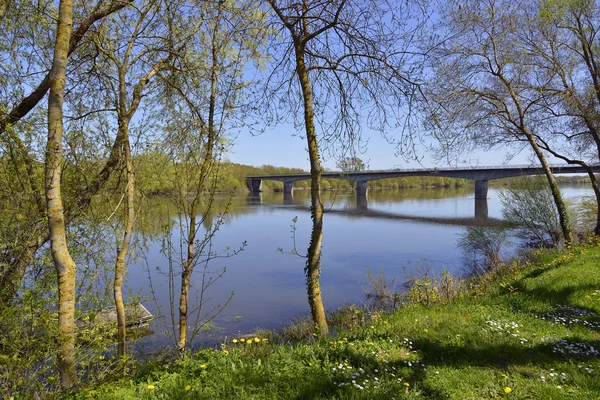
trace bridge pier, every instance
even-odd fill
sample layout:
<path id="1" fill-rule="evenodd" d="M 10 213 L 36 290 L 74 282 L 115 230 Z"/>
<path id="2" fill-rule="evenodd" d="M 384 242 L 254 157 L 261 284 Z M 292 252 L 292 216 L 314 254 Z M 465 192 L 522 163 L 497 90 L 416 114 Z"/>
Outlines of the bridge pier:
<path id="1" fill-rule="evenodd" d="M 261 188 L 262 186 L 262 181 L 261 179 L 251 178 L 247 178 L 247 185 L 249 189 L 252 193 L 259 193 L 263 190 Z"/>
<path id="2" fill-rule="evenodd" d="M 293 182 L 283 182 L 283 192 L 286 193 L 292 194 L 293 192 Z"/>
<path id="3" fill-rule="evenodd" d="M 357 192 L 356 197 L 356 209 L 359 210 L 367 210 L 368 208 L 368 197 L 366 194 L 362 195 Z"/>
<path id="4" fill-rule="evenodd" d="M 356 181 L 356 190 L 357 196 L 362 195 L 362 196 L 366 196 L 368 192 L 368 181 Z"/>
<path id="5" fill-rule="evenodd" d="M 487 199 L 488 197 L 488 180 L 476 180 L 475 183 L 475 199 Z"/>
<path id="6" fill-rule="evenodd" d="M 293 191 L 287 192 L 284 191 L 283 196 L 284 194 L 284 205 L 293 205 Z"/>
<path id="7" fill-rule="evenodd" d="M 488 205 L 487 198 L 479 199 L 475 198 L 475 219 L 480 220 L 487 220 L 488 218 Z"/>
<path id="8" fill-rule="evenodd" d="M 247 195 L 247 205 L 252 206 L 262 205 L 262 194 L 259 192 L 255 193 L 251 193 Z"/>

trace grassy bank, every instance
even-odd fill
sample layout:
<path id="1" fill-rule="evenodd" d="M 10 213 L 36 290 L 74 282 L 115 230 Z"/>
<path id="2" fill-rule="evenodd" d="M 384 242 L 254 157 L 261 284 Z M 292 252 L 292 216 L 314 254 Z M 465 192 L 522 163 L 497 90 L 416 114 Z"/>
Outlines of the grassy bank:
<path id="1" fill-rule="evenodd" d="M 600 247 L 588 245 L 565 251 L 547 251 L 538 255 L 530 262 L 517 262 L 480 281 L 471 292 L 460 294 L 448 302 L 443 294 L 429 305 L 420 304 L 407 306 L 390 315 L 374 314 L 361 325 L 327 339 L 281 345 L 271 338 L 257 337 L 250 340 L 228 340 L 221 350 L 206 349 L 194 354 L 188 361 L 150 367 L 137 371 L 132 377 L 105 383 L 98 387 L 81 391 L 77 396 L 107 399 L 352 399 L 489 399 L 504 398 L 527 399 L 600 399 Z"/>

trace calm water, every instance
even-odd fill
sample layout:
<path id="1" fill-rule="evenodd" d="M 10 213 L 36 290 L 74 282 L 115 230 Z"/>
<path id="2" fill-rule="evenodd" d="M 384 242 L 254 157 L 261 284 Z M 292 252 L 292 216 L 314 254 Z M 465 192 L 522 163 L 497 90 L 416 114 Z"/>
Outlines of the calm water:
<path id="1" fill-rule="evenodd" d="M 366 273 L 369 268 L 373 273 L 383 272 L 389 281 L 396 278 L 399 291 L 403 282 L 428 270 L 438 273 L 445 269 L 456 275 L 468 274 L 465 256 L 456 244 L 467 224 L 489 224 L 501 219 L 501 205 L 497 190 L 490 188 L 488 203 L 488 220 L 475 219 L 475 201 L 472 187 L 456 189 L 439 189 L 371 190 L 367 199 L 357 199 L 354 193 L 324 193 L 324 202 L 328 212 L 325 216 L 321 282 L 324 302 L 327 310 L 348 304 L 359 304 L 365 301 Z M 204 306 L 205 311 L 224 303 L 232 291 L 236 293 L 225 309 L 214 321 L 212 333 L 202 333 L 195 342 L 200 343 L 219 337 L 251 332 L 258 328 L 279 328 L 295 317 L 309 314 L 303 269 L 306 259 L 288 253 L 294 246 L 290 225 L 296 216 L 296 241 L 298 252 L 303 254 L 308 246 L 311 224 L 308 192 L 296 191 L 291 199 L 282 193 L 264 193 L 260 196 L 219 197 L 214 206 L 222 211 L 230 201 L 230 210 L 213 240 L 213 251 L 222 251 L 228 246 L 233 249 L 238 248 L 244 240 L 247 244 L 243 252 L 233 257 L 212 260 L 208 268 L 226 267 L 226 273 L 209 288 L 203 299 L 211 298 Z M 177 221 L 175 210 L 167 199 L 151 204 L 150 226 L 140 228 L 146 248 L 145 258 L 130 266 L 127 289 L 143 296 L 143 303 L 156 315 L 165 315 L 167 325 L 170 321 L 169 283 L 165 274 L 169 264 L 165 256 L 160 231 L 161 221 Z M 150 325 L 154 334 L 142 339 L 138 344 L 153 346 L 171 343 L 163 333 L 166 329 L 163 321 L 157 320 Z M 591 189 L 585 186 L 562 188 L 565 196 L 569 198 L 592 194 Z M 193 285 L 197 290 L 201 285 L 201 266 L 198 266 L 193 279 Z M 171 229 L 171 237 L 178 251 L 179 229 Z M 178 304 L 178 277 L 176 277 L 175 298 Z"/>

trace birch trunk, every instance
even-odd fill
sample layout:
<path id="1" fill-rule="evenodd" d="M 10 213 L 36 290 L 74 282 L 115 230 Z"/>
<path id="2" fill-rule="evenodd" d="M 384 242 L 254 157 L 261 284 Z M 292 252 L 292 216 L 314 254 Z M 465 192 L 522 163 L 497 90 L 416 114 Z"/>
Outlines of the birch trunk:
<path id="1" fill-rule="evenodd" d="M 61 0 L 59 7 L 58 26 L 52 68 L 50 76 L 50 92 L 48 100 L 48 137 L 46 150 L 45 171 L 45 190 L 47 214 L 52 255 L 58 278 L 58 321 L 59 325 L 58 340 L 58 365 L 61 384 L 65 389 L 76 385 L 77 381 L 75 355 L 75 326 L 74 321 L 75 299 L 76 266 L 69 252 L 66 240 L 65 221 L 61 193 L 61 181 L 63 157 L 62 139 L 63 135 L 63 104 L 66 76 L 66 63 L 69 47 L 69 41 L 72 29 L 72 19 L 73 5 L 72 0 Z"/>

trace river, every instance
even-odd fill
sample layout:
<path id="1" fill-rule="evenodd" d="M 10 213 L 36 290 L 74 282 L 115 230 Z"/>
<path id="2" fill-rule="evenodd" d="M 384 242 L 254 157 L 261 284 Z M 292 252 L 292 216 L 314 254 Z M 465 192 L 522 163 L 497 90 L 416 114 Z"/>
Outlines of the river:
<path id="1" fill-rule="evenodd" d="M 475 204 L 473 188 L 468 186 L 460 188 L 430 188 L 370 191 L 367 200 L 349 192 L 324 192 L 325 209 L 321 283 L 324 303 L 328 311 L 344 305 L 364 303 L 368 286 L 367 271 L 384 274 L 389 283 L 395 278 L 397 290 L 403 290 L 403 282 L 429 271 L 439 275 L 444 268 L 456 277 L 470 274 L 467 259 L 456 243 L 469 224 L 496 224 L 502 217 L 499 189 L 490 188 L 487 209 L 488 218 L 475 217 Z M 308 246 L 311 224 L 309 208 L 310 200 L 308 191 L 295 191 L 292 198 L 281 193 L 263 193 L 259 196 L 246 195 L 230 197 L 222 194 L 216 197 L 214 208 L 223 211 L 229 203 L 229 210 L 212 241 L 212 251 L 222 252 L 229 246 L 230 252 L 246 243 L 242 252 L 231 257 L 212 259 L 208 265 L 210 271 L 226 266 L 226 272 L 204 292 L 204 312 L 225 303 L 233 291 L 233 296 L 225 308 L 212 322 L 210 331 L 199 334 L 194 343 L 206 343 L 222 337 L 253 332 L 257 328 L 279 329 L 293 318 L 309 313 L 303 272 L 305 259 L 290 252 L 294 247 L 294 235 L 298 253 L 303 254 Z M 143 302 L 158 318 L 150 324 L 153 334 L 138 341 L 138 345 L 155 347 L 171 343 L 164 333 L 171 321 L 168 272 L 169 262 L 165 254 L 164 236 L 159 233 L 165 221 L 176 222 L 175 209 L 166 198 L 150 205 L 151 210 L 162 210 L 162 222 L 154 221 L 154 228 L 141 229 L 140 236 L 144 245 L 143 257 L 130 265 L 125 289 L 141 297 Z M 564 197 L 572 199 L 592 194 L 590 186 L 562 186 Z M 202 281 L 202 265 L 198 265 L 192 280 L 193 288 L 200 289 Z M 175 250 L 179 251 L 179 230 L 173 227 L 170 232 Z M 175 298 L 178 303 L 178 276 L 175 280 Z M 205 227 L 216 221 L 214 217 L 204 222 Z M 191 300 L 200 295 L 192 291 Z M 507 247 L 507 256 L 514 250 Z M 207 274 L 206 279 L 217 275 Z"/>

